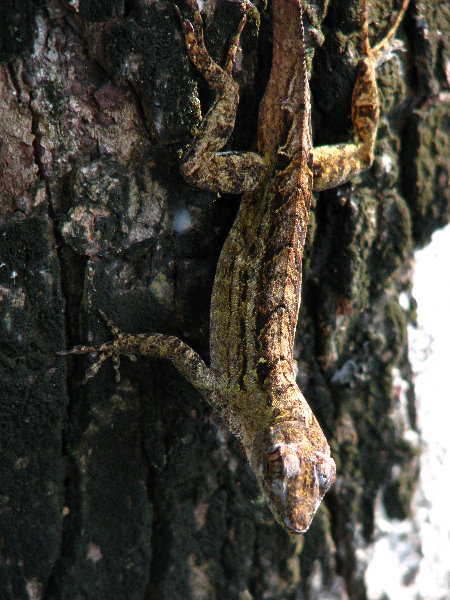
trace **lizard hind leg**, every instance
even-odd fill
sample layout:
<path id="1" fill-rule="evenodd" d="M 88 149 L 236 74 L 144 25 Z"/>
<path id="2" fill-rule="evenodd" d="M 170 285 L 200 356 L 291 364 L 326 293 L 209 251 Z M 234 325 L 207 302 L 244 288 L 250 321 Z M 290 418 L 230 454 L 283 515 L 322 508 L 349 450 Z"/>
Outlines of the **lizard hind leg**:
<path id="1" fill-rule="evenodd" d="M 222 193 L 241 193 L 245 191 L 255 189 L 260 182 L 266 170 L 266 165 L 262 157 L 253 152 L 222 151 L 233 131 L 239 98 L 239 86 L 231 74 L 241 34 L 247 19 L 246 12 L 256 10 L 248 0 L 242 2 L 244 13 L 230 43 L 224 67 L 219 66 L 210 56 L 205 45 L 202 18 L 196 0 L 186 0 L 188 6 L 194 14 L 195 29 L 191 22 L 183 16 L 175 4 L 175 8 L 183 30 L 187 52 L 190 60 L 216 93 L 215 100 L 198 127 L 195 138 L 184 155 L 180 167 L 181 174 L 188 183 L 200 189 Z"/>
<path id="2" fill-rule="evenodd" d="M 370 45 L 368 29 L 369 25 L 367 4 L 367 0 L 361 0 L 361 10 L 362 56 L 359 67 L 358 74 L 353 93 L 352 102 L 352 119 L 355 131 L 359 139 L 360 157 L 361 163 L 367 167 L 371 166 L 374 156 L 374 147 L 377 133 L 379 114 L 379 103 L 376 79 L 376 68 L 390 49 L 394 37 L 410 0 L 403 0 L 402 7 L 398 14 L 394 23 L 384 38 L 372 48 Z"/>
<path id="3" fill-rule="evenodd" d="M 356 136 L 354 143 L 342 144 L 335 146 L 323 146 L 313 149 L 314 161 L 314 190 L 320 191 L 340 185 L 371 166 L 374 158 L 374 150 L 377 133 L 380 108 L 376 78 L 376 69 L 389 50 L 399 25 L 407 8 L 409 0 L 402 0 L 402 6 L 391 28 L 382 40 L 374 46 L 370 46 L 368 29 L 369 25 L 367 0 L 361 0 L 361 13 L 362 55 L 358 68 L 358 72 L 353 92 L 351 110 L 353 126 Z"/>

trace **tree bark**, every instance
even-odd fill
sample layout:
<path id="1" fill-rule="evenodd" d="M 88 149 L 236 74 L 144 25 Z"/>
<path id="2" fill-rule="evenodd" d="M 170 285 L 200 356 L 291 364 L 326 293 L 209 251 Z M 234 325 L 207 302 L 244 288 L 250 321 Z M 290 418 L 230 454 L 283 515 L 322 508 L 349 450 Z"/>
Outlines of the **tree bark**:
<path id="1" fill-rule="evenodd" d="M 80 343 L 97 344 L 110 338 L 98 308 L 127 332 L 160 332 L 180 336 L 207 359 L 209 302 L 217 259 L 240 199 L 198 191 L 185 184 L 178 172 L 180 156 L 212 97 L 188 60 L 171 0 L 21 2 L 1 7 L 0 58 L 1 199 L 0 214 L 0 446 L 0 596 L 6 600 L 39 599 L 234 600 L 339 598 L 366 599 L 361 550 L 372 542 L 375 499 L 381 495 L 389 517 L 406 518 L 418 470 L 418 448 L 408 433 L 416 430 L 414 396 L 406 350 L 406 324 L 414 315 L 399 306 L 399 293 L 411 294 L 411 249 L 427 242 L 432 232 L 449 220 L 444 41 L 450 19 L 444 3 L 414 1 L 399 32 L 403 49 L 380 67 L 381 119 L 374 168 L 350 184 L 315 197 L 304 262 L 304 283 L 296 349 L 300 385 L 328 437 L 339 476 L 306 534 L 291 537 L 274 522 L 236 440 L 191 387 L 164 360 L 122 360 L 120 384 L 116 384 L 110 362 L 86 385 L 80 384 L 90 358 L 57 356 L 56 352 Z M 306 24 L 312 64 L 313 125 L 316 145 L 344 141 L 350 132 L 350 101 L 359 54 L 359 4 L 352 0 L 331 3 L 323 22 L 327 2 L 308 0 Z M 271 8 L 258 1 L 261 23 L 253 15 L 245 26 L 235 72 L 241 87 L 241 102 L 231 148 L 250 149 L 254 137 L 257 109 L 270 68 Z M 220 61 L 242 13 L 238 3 L 205 2 L 204 19 L 208 49 Z M 391 2 L 371 1 L 372 39 L 381 38 L 394 8 Z M 405 408 L 393 384 L 393 370 L 411 384 Z"/>

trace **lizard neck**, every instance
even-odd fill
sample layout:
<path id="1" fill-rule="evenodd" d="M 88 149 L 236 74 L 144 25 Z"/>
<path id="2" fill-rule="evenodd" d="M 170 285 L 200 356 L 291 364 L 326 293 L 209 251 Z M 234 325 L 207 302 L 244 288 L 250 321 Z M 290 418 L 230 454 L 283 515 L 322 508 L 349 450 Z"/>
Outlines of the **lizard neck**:
<path id="1" fill-rule="evenodd" d="M 286 422 L 295 422 L 306 430 L 315 419 L 309 406 L 296 384 L 290 363 L 280 359 L 267 376 L 263 385 L 259 382 L 255 373 L 249 372 L 245 375 L 242 388 L 238 382 L 229 383 L 224 394 L 228 399 L 226 411 L 223 415 L 233 433 L 248 447 L 264 431 Z"/>

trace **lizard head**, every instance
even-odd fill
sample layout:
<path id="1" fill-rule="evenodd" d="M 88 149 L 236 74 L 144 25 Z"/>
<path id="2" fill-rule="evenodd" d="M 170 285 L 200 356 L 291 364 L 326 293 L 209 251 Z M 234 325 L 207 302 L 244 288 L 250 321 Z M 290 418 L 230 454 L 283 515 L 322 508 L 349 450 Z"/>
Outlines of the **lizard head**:
<path id="1" fill-rule="evenodd" d="M 334 460 L 330 457 L 328 443 L 320 451 L 312 446 L 310 441 L 306 440 L 294 423 L 273 428 L 265 435 L 257 450 L 253 447 L 252 457 L 249 458 L 264 495 L 273 514 L 279 523 L 290 532 L 296 534 L 304 532 L 309 528 L 312 519 L 324 496 L 335 480 L 336 469 Z"/>

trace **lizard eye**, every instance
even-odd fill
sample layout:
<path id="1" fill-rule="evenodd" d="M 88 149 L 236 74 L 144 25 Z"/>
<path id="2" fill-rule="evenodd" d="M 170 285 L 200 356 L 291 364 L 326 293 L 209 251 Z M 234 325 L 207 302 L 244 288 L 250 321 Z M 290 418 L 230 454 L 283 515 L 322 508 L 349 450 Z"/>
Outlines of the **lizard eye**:
<path id="1" fill-rule="evenodd" d="M 273 451 L 267 454 L 265 467 L 266 475 L 270 478 L 281 477 L 283 470 L 283 463 L 281 454 L 278 448 Z"/>
<path id="2" fill-rule="evenodd" d="M 334 483 L 336 476 L 336 470 L 334 461 L 329 456 L 323 455 L 320 456 L 315 469 L 316 479 L 318 484 L 320 488 L 326 490 Z"/>

